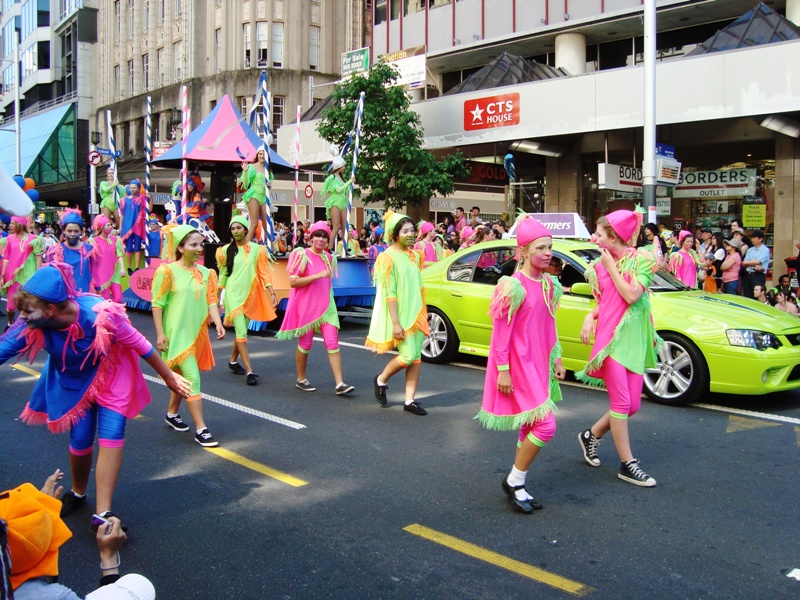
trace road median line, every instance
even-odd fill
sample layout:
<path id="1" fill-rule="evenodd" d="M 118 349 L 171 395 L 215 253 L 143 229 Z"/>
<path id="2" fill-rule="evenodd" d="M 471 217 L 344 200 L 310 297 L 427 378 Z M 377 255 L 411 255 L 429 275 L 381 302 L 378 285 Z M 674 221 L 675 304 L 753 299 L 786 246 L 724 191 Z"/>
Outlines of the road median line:
<path id="1" fill-rule="evenodd" d="M 308 482 L 277 470 L 247 458 L 235 452 L 219 447 L 204 448 L 203 449 L 222 458 L 230 461 L 259 473 L 287 484 L 294 487 L 300 487 L 308 484 Z"/>
<path id="2" fill-rule="evenodd" d="M 40 373 L 29 367 L 25 365 L 18 364 L 14 364 L 10 366 L 12 368 L 32 376 L 38 379 L 41 376 Z"/>
<path id="3" fill-rule="evenodd" d="M 418 524 L 413 524 L 404 528 L 405 531 L 469 556 L 499 567 L 578 597 L 584 597 L 597 590 L 589 586 L 569 579 L 542 569 L 507 557 L 487 549 Z"/>

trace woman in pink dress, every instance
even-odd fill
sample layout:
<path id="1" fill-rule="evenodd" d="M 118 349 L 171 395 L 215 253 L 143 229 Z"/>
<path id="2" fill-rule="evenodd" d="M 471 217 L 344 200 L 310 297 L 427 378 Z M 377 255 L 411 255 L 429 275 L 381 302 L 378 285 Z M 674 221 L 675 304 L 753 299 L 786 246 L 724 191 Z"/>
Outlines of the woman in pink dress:
<path id="1" fill-rule="evenodd" d="M 557 380 L 564 378 L 565 371 L 561 364 L 561 348 L 558 342 L 555 323 L 555 313 L 562 291 L 558 279 L 545 273 L 553 255 L 551 234 L 539 221 L 525 214 L 517 227 L 518 269 L 511 277 L 501 277 L 489 306 L 493 327 L 481 410 L 476 417 L 486 428 L 500 430 L 519 430 L 519 439 L 513 466 L 509 475 L 502 480 L 502 487 L 511 506 L 518 512 L 529 514 L 542 506 L 532 498 L 524 487 L 528 469 L 544 445 L 553 438 L 556 428 L 554 404 L 562 399 Z"/>
<path id="2" fill-rule="evenodd" d="M 356 388 L 344 382 L 341 355 L 339 349 L 338 331 L 340 325 L 332 288 L 332 279 L 336 271 L 336 259 L 327 249 L 332 232 L 325 222 L 319 221 L 310 226 L 310 248 L 295 248 L 290 256 L 286 267 L 290 282 L 291 290 L 281 329 L 276 335 L 277 340 L 299 338 L 295 356 L 297 373 L 296 388 L 311 393 L 317 389 L 307 379 L 308 353 L 312 347 L 315 331 L 319 330 L 322 335 L 336 384 L 335 391 L 336 395 L 346 395 Z"/>
<path id="3" fill-rule="evenodd" d="M 596 234 L 601 256 L 588 266 L 585 274 L 598 304 L 586 315 L 580 334 L 581 341 L 588 345 L 594 332 L 595 339 L 589 361 L 583 371 L 576 373 L 576 378 L 591 385 L 603 385 L 608 389 L 610 409 L 590 428 L 578 435 L 585 460 L 590 466 L 597 467 L 601 464 L 597 449 L 600 438 L 610 430 L 621 462 L 618 477 L 624 481 L 638 486 L 651 487 L 656 485 L 656 480 L 645 473 L 632 453 L 628 434 L 628 419 L 640 409 L 644 369 L 657 367 L 656 349 L 659 339 L 654 328 L 647 289 L 657 265 L 652 254 L 644 249 L 638 250 L 634 247 L 641 225 L 641 213 L 620 209 L 598 219 Z"/>
<path id="4" fill-rule="evenodd" d="M 678 279 L 686 285 L 694 289 L 697 289 L 697 269 L 703 263 L 693 248 L 695 242 L 695 238 L 688 230 L 683 230 L 678 234 L 679 246 L 679 250 L 671 255 L 669 259 L 669 269 Z"/>
<path id="5" fill-rule="evenodd" d="M 421 221 L 418 225 L 419 237 L 419 241 L 415 244 L 413 249 L 422 252 L 423 256 L 424 262 L 429 264 L 434 263 L 441 259 L 441 251 L 434 240 L 436 231 L 433 224 L 428 221 Z"/>
<path id="6" fill-rule="evenodd" d="M 98 215 L 95 219 L 93 227 L 95 234 L 88 243 L 93 247 L 90 260 L 90 267 L 93 291 L 104 298 L 109 299 L 117 303 L 122 303 L 122 293 L 120 281 L 121 275 L 121 259 L 123 255 L 121 242 L 117 236 L 109 235 L 113 229 L 113 224 L 105 215 Z"/>
<path id="7" fill-rule="evenodd" d="M 11 234 L 5 238 L 5 245 L 2 255 L 0 271 L 0 292 L 7 297 L 7 318 L 9 327 L 14 323 L 16 316 L 15 296 L 21 287 L 42 265 L 43 243 L 41 238 L 27 232 L 27 217 L 13 216 L 11 220 Z"/>

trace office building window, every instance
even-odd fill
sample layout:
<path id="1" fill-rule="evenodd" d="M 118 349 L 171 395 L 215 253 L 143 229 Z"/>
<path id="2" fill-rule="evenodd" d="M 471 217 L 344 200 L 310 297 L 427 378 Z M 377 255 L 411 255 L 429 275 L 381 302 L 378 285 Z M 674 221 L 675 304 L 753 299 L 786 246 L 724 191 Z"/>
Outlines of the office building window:
<path id="1" fill-rule="evenodd" d="M 257 67 L 267 67 L 268 65 L 267 61 L 268 37 L 268 22 L 257 22 L 256 25 L 257 59 Z"/>
<path id="2" fill-rule="evenodd" d="M 249 100 L 247 96 L 242 96 L 238 98 L 239 102 L 240 113 L 246 117 L 248 113 L 249 107 Z"/>
<path id="3" fill-rule="evenodd" d="M 377 25 L 381 24 L 385 22 L 387 17 L 387 0 L 375 0 L 374 5 L 374 24 Z"/>
<path id="4" fill-rule="evenodd" d="M 166 8 L 165 9 L 166 0 L 158 0 L 158 24 L 163 25 L 165 20 L 165 16 Z"/>
<path id="5" fill-rule="evenodd" d="M 150 8 L 150 0 L 143 0 L 143 32 L 147 33 L 149 28 Z"/>
<path id="6" fill-rule="evenodd" d="M 215 67 L 217 73 L 222 71 L 222 29 L 216 29 L 214 34 L 215 46 Z"/>
<path id="7" fill-rule="evenodd" d="M 183 58 L 183 47 L 182 42 L 177 42 L 173 44 L 174 77 L 172 82 L 180 82 L 183 78 L 182 72 Z"/>
<path id="8" fill-rule="evenodd" d="M 128 15 L 128 39 L 133 39 L 135 31 L 135 19 L 134 4 L 134 0 L 128 0 L 128 9 L 127 7 Z"/>
<path id="9" fill-rule="evenodd" d="M 276 68 L 283 68 L 283 46 L 284 24 L 281 22 L 273 22 L 272 29 L 272 66 Z"/>
<path id="10" fill-rule="evenodd" d="M 164 54 L 164 49 L 160 47 L 157 51 L 157 86 L 161 87 L 165 85 L 165 79 L 164 75 L 165 71 Z"/>
<path id="11" fill-rule="evenodd" d="M 115 64 L 114 69 L 114 94 L 117 99 L 121 97 L 121 79 L 120 66 Z"/>
<path id="12" fill-rule="evenodd" d="M 3 58 L 7 58 L 13 55 L 14 51 L 14 41 L 16 36 L 15 29 L 15 20 L 11 19 L 3 28 L 2 32 L 3 52 Z"/>
<path id="13" fill-rule="evenodd" d="M 277 137 L 277 133 L 280 127 L 284 126 L 285 104 L 285 97 L 281 96 L 272 96 L 272 132 L 274 137 Z"/>
<path id="14" fill-rule="evenodd" d="M 150 91 L 149 66 L 149 54 L 144 54 L 142 57 L 142 63 L 143 85 L 143 91 Z"/>
<path id="15" fill-rule="evenodd" d="M 175 17 L 177 18 L 181 18 L 183 13 L 183 1 L 181 0 L 174 0 L 175 2 Z"/>
<path id="16" fill-rule="evenodd" d="M 121 38 L 121 0 L 114 0 L 114 20 L 115 18 L 114 27 L 115 39 L 117 44 Z"/>
<path id="17" fill-rule="evenodd" d="M 37 15 L 37 4 L 36 0 L 29 0 L 22 6 L 21 17 L 21 40 L 24 41 L 28 36 L 34 32 L 37 27 L 36 19 Z"/>
<path id="18" fill-rule="evenodd" d="M 250 68 L 251 64 L 251 52 L 250 29 L 250 23 L 246 23 L 242 25 L 243 35 L 243 45 L 244 55 L 243 68 Z"/>
<path id="19" fill-rule="evenodd" d="M 318 70 L 320 65 L 320 27 L 316 26 L 309 26 L 309 66 L 311 70 Z"/>
<path id="20" fill-rule="evenodd" d="M 131 96 L 135 94 L 135 68 L 134 61 L 130 60 L 127 64 L 128 68 L 128 86 L 129 84 L 128 91 Z"/>
<path id="21" fill-rule="evenodd" d="M 65 94 L 71 93 L 76 90 L 77 72 L 76 56 L 77 52 L 77 27 L 74 21 L 72 24 L 66 26 L 61 34 L 62 60 L 64 91 Z"/>

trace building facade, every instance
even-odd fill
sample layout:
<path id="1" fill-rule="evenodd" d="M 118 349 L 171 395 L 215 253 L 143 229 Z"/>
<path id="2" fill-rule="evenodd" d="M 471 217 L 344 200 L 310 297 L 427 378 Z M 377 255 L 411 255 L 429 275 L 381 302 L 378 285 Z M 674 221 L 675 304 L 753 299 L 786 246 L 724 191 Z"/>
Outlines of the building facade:
<path id="1" fill-rule="evenodd" d="M 97 0 L 3 0 L 0 24 L 2 35 L 2 98 L 0 104 L 4 112 L 0 133 L 0 164 L 10 173 L 20 172 L 36 181 L 42 202 L 55 206 L 59 202 L 75 204 L 88 197 L 87 193 L 85 156 L 88 150 L 90 121 L 93 113 L 93 74 L 97 32 Z M 19 77 L 20 132 L 15 132 L 15 47 L 19 44 L 19 62 L 17 66 Z M 18 134 L 20 143 L 20 164 L 18 170 L 15 158 L 15 139 Z"/>
<path id="2" fill-rule="evenodd" d="M 520 186 L 514 186 L 504 200 L 488 196 L 476 203 L 488 214 L 519 207 L 557 212 L 577 211 L 589 221 L 616 207 L 632 207 L 641 200 L 640 185 L 644 120 L 642 0 L 375 0 L 372 5 L 370 35 L 373 58 L 422 45 L 426 47 L 427 98 L 411 105 L 421 115 L 426 146 L 437 154 L 459 150 L 475 163 L 487 165 L 483 173 L 497 173 L 507 152 L 514 155 Z M 658 219 L 671 228 L 707 228 L 726 233 L 732 220 L 745 219 L 746 230 L 765 229 L 767 244 L 772 247 L 776 272 L 784 272 L 783 258 L 797 253 L 791 241 L 800 237 L 800 82 L 793 76 L 800 53 L 800 0 L 702 2 L 697 0 L 657 0 L 656 139 L 682 163 L 683 179 L 676 189 L 660 188 Z M 313 122 L 303 129 L 303 146 L 310 162 L 324 159 L 324 145 L 314 141 Z M 463 185 L 452 198 L 430 200 L 430 211 L 435 218 L 462 202 Z M 601 163 L 626 168 L 628 186 L 608 181 Z"/>
<path id="3" fill-rule="evenodd" d="M 152 136 L 155 157 L 181 139 L 181 85 L 187 85 L 192 129 L 215 107 L 218 100 L 227 94 L 244 116 L 251 106 L 261 72 L 266 70 L 272 101 L 272 130 L 277 133 L 282 124 L 293 121 L 297 104 L 307 109 L 315 97 L 328 93 L 323 86 L 338 80 L 341 53 L 364 45 L 365 15 L 364 0 L 244 0 L 233 2 L 218 0 L 109 0 L 102 3 L 99 14 L 99 36 L 103 41 L 98 50 L 95 103 L 96 113 L 93 127 L 107 144 L 106 111 L 110 111 L 117 149 L 123 152 L 119 162 L 120 180 L 138 177 L 143 173 L 146 97 L 152 97 Z M 157 190 L 167 190 L 176 173 L 157 171 L 153 180 Z"/>

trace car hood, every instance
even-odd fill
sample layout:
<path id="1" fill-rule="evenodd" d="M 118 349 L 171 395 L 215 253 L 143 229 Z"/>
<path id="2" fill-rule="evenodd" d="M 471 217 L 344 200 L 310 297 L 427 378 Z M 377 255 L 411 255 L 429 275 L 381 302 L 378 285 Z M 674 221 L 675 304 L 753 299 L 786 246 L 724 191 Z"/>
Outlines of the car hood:
<path id="1" fill-rule="evenodd" d="M 657 328 L 661 329 L 664 325 L 664 321 L 671 318 L 684 320 L 683 327 L 713 329 L 719 331 L 720 325 L 725 329 L 749 329 L 781 334 L 800 331 L 800 317 L 783 312 L 753 300 L 726 294 L 711 294 L 700 291 L 677 291 L 675 292 L 654 292 L 652 302 Z M 691 315 L 692 326 L 685 322 L 687 315 Z"/>

